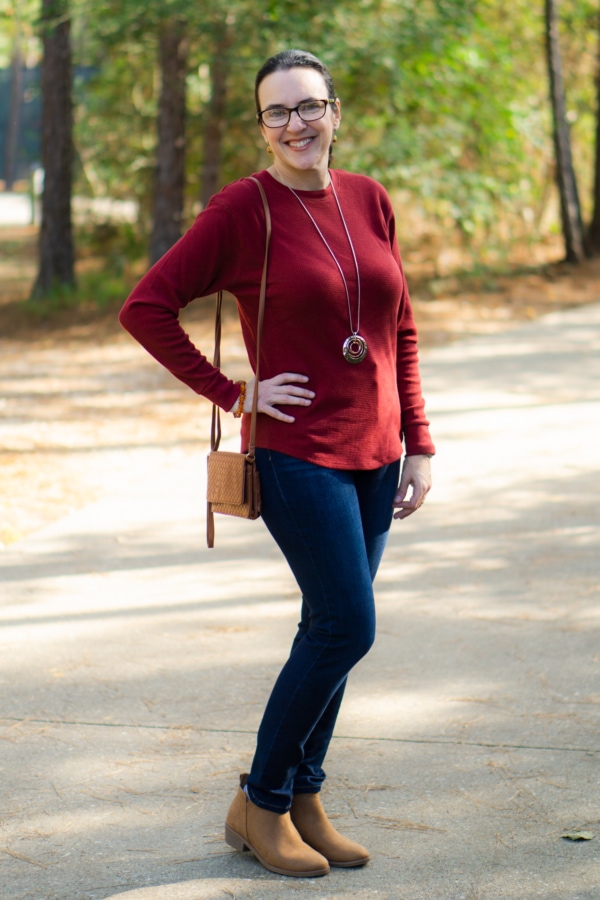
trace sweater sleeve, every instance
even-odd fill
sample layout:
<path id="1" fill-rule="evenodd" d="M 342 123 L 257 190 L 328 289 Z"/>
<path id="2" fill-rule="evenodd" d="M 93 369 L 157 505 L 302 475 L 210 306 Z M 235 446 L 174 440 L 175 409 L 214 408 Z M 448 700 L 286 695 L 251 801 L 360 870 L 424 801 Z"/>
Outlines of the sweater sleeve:
<path id="1" fill-rule="evenodd" d="M 435 449 L 429 431 L 429 422 L 425 414 L 425 404 L 422 392 L 418 357 L 417 332 L 409 296 L 408 288 L 402 264 L 396 236 L 394 215 L 391 209 L 388 224 L 392 252 L 400 271 L 402 279 L 402 293 L 399 306 L 397 329 L 397 384 L 401 407 L 401 434 L 406 455 L 435 454 Z"/>
<path id="2" fill-rule="evenodd" d="M 157 360 L 175 376 L 195 391 L 226 410 L 231 409 L 239 395 L 239 387 L 220 372 L 193 343 L 179 322 L 179 311 L 194 299 L 225 288 L 226 273 L 239 243 L 238 233 L 227 205 L 219 202 L 218 195 L 198 217 L 193 226 L 149 271 L 136 286 L 121 310 L 119 320 L 125 329 Z"/>

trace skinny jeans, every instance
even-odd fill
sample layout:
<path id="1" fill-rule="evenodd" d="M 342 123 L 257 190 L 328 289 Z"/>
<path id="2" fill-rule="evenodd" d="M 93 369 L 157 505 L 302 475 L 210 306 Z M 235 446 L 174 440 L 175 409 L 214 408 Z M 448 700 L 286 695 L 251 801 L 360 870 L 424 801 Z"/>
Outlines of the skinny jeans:
<path id="1" fill-rule="evenodd" d="M 256 453 L 261 482 L 262 516 L 267 527 L 286 558 L 302 593 L 301 617 L 289 657 L 275 683 L 258 730 L 256 751 L 247 783 L 249 798 L 258 806 L 281 814 L 289 810 L 294 793 L 318 793 L 326 776 L 322 767 L 332 735 L 350 670 L 369 650 L 375 638 L 375 610 L 373 583 L 385 546 L 393 514 L 392 504 L 399 480 L 399 460 L 374 470 L 338 470 L 319 466 L 273 450 L 257 448 Z"/>

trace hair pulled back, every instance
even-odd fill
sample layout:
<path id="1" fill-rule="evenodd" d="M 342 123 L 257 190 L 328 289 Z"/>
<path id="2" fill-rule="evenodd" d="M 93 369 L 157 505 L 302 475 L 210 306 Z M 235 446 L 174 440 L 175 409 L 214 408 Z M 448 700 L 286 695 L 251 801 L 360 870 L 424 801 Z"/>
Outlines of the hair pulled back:
<path id="1" fill-rule="evenodd" d="M 332 77 L 328 69 L 316 56 L 309 52 L 297 49 L 289 49 L 281 52 L 267 59 L 257 74 L 255 82 L 255 96 L 256 112 L 260 113 L 259 94 L 259 87 L 263 80 L 269 75 L 277 71 L 299 68 L 312 68 L 321 74 L 324 79 L 328 93 L 328 100 L 336 99 L 335 89 Z"/>

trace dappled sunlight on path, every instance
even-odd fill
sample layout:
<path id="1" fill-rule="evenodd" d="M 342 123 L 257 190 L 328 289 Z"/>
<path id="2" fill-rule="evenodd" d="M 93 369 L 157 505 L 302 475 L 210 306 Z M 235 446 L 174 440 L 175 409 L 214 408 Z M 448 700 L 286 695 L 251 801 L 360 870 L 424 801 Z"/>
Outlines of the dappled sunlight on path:
<path id="1" fill-rule="evenodd" d="M 324 801 L 337 826 L 373 849 L 373 862 L 364 870 L 334 871 L 325 880 L 292 882 L 265 872 L 251 857 L 230 851 L 222 841 L 222 822 L 239 773 L 251 762 L 255 732 L 273 680 L 288 651 L 298 616 L 299 593 L 262 523 L 220 518 L 215 551 L 204 546 L 204 454 L 190 437 L 190 450 L 149 478 L 152 460 L 134 423 L 122 465 L 133 467 L 121 488 L 4 550 L 0 557 L 0 654 L 4 693 L 0 726 L 4 772 L 2 860 L 15 900 L 44 895 L 45 900 L 205 900 L 209 898 L 383 898 L 387 900 L 565 900 L 594 900 L 600 878 L 596 839 L 577 846 L 561 839 L 564 831 L 584 826 L 597 835 L 597 736 L 600 725 L 600 639 L 597 424 L 600 419 L 600 307 L 588 307 L 514 331 L 424 353 L 423 376 L 438 452 L 433 464 L 435 487 L 421 513 L 394 525 L 377 583 L 378 635 L 375 647 L 352 674 L 330 756 Z M 158 401 L 165 386 L 144 384 L 139 394 Z M 165 437 L 159 414 L 154 441 Z M 98 437 L 112 454 L 108 430 Z"/>

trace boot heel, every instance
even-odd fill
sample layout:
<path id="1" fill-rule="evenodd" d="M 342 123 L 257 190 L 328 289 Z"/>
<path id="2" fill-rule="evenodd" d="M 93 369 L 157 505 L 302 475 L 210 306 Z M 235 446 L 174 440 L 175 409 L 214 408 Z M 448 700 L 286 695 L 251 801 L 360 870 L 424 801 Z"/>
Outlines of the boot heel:
<path id="1" fill-rule="evenodd" d="M 242 837 L 233 830 L 227 823 L 225 826 L 225 841 L 235 850 L 243 852 L 249 852 L 250 849 L 244 841 Z"/>

